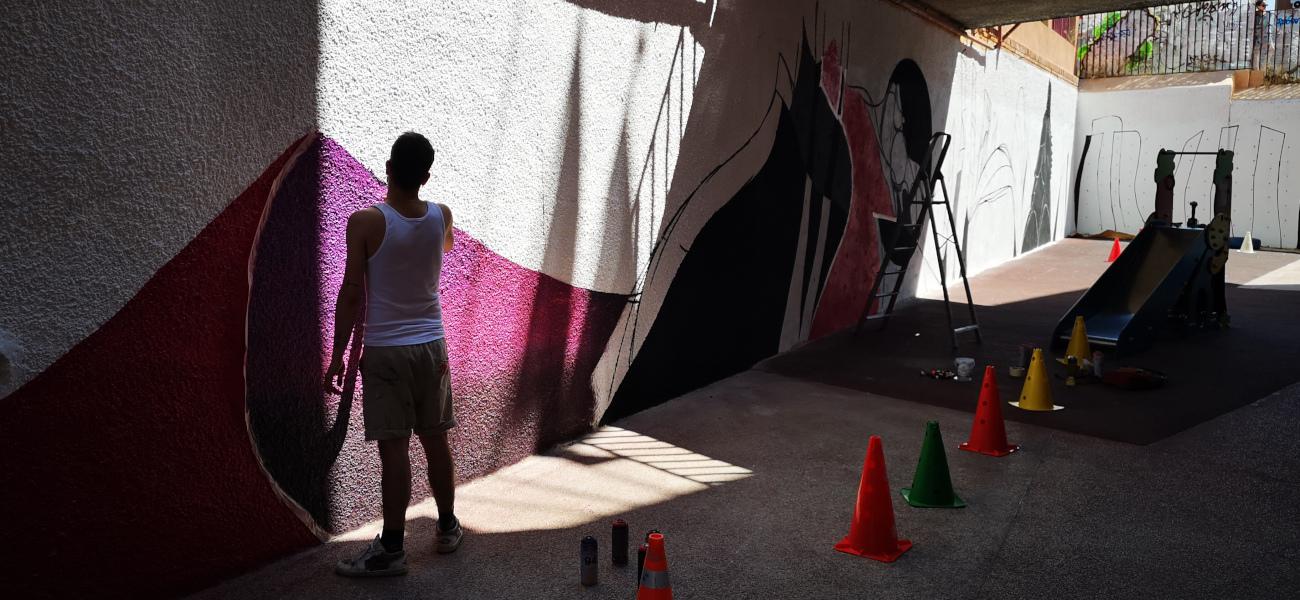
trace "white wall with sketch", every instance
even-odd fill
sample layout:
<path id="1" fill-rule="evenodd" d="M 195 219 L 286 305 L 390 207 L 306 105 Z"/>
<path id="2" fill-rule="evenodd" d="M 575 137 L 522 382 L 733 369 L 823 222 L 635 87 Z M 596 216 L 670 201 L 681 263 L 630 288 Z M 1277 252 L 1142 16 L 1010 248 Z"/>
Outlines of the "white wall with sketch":
<path id="1" fill-rule="evenodd" d="M 1266 247 L 1297 248 L 1300 243 L 1300 176 L 1295 172 L 1300 166 L 1300 99 L 1233 99 L 1230 77 L 1207 84 L 1113 91 L 1090 91 L 1085 83 L 1078 96 L 1075 148 L 1078 190 L 1076 231 L 1085 235 L 1111 229 L 1135 234 L 1154 207 L 1156 154 L 1160 148 L 1190 152 L 1213 152 L 1221 148 L 1234 151 L 1232 232 L 1239 237 L 1248 231 Z M 1183 222 L 1190 214 L 1190 202 L 1198 201 L 1197 219 L 1208 221 L 1214 156 L 1178 156 L 1174 219 Z"/>

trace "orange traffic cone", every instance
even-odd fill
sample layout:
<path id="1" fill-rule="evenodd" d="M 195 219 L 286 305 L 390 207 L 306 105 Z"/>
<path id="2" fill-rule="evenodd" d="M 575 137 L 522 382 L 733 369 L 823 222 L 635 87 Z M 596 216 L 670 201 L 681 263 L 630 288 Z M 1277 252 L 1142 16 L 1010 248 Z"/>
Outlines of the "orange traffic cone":
<path id="1" fill-rule="evenodd" d="M 1114 262 L 1120 255 L 1122 251 L 1119 238 L 1117 236 L 1114 240 L 1109 256 L 1106 262 Z"/>
<path id="2" fill-rule="evenodd" d="M 647 552 L 636 598 L 638 600 L 671 600 L 673 596 L 669 579 L 663 533 L 651 533 L 648 538 L 649 548 Z"/>
<path id="3" fill-rule="evenodd" d="M 1005 456 L 1017 450 L 1020 446 L 1008 444 L 1004 422 L 1000 407 L 1000 398 L 996 381 L 996 369 L 992 364 L 986 367 L 979 400 L 969 440 L 959 445 L 959 449 L 975 452 L 997 457 Z"/>
<path id="4" fill-rule="evenodd" d="M 910 541 L 897 539 L 894 515 L 887 477 L 881 439 L 874 435 L 869 438 L 869 444 L 849 534 L 835 546 L 836 550 L 885 562 L 892 562 L 913 545 Z"/>

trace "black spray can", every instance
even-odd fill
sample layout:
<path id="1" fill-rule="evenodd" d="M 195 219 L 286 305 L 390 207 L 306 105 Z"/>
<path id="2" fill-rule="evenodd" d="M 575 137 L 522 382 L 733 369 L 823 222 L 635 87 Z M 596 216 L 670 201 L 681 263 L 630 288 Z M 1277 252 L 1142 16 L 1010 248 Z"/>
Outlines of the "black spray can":
<path id="1" fill-rule="evenodd" d="M 612 561 L 614 565 L 623 566 L 627 564 L 628 560 L 628 525 L 623 519 L 616 519 L 612 525 Z"/>
<path id="2" fill-rule="evenodd" d="M 597 584 L 598 580 L 598 554 L 597 541 L 594 537 L 586 536 L 581 540 L 580 551 L 580 573 L 582 586 L 592 586 Z"/>
<path id="3" fill-rule="evenodd" d="M 638 572 L 637 581 L 640 582 L 642 576 L 645 558 L 648 551 L 648 543 L 641 543 L 638 549 L 638 557 L 637 561 L 638 567 Z"/>

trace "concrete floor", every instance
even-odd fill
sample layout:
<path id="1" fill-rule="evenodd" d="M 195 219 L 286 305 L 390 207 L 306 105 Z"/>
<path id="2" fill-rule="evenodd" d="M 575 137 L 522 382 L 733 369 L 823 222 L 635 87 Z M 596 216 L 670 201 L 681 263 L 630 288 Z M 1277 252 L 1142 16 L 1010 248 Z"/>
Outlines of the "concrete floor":
<path id="1" fill-rule="evenodd" d="M 1300 505 L 1295 498 L 1300 487 L 1300 384 L 1149 446 L 1130 445 L 1011 422 L 1008 436 L 1024 449 L 1000 460 L 953 449 L 967 435 L 971 414 L 751 370 L 637 415 L 586 439 L 460 487 L 457 510 L 470 532 L 460 552 L 442 557 L 431 552 L 432 502 L 412 507 L 408 526 L 409 576 L 379 580 L 346 580 L 331 574 L 333 562 L 357 551 L 378 529 L 372 525 L 199 594 L 195 598 L 626 598 L 634 596 L 635 568 L 614 568 L 608 558 L 609 520 L 619 515 L 629 521 L 635 537 L 652 526 L 665 532 L 672 580 L 677 598 L 1041 598 L 1046 597 L 1293 598 L 1300 594 Z M 868 435 L 882 435 L 892 488 L 909 485 L 926 420 L 941 421 L 956 489 L 970 506 L 960 510 L 912 509 L 895 497 L 898 531 L 916 544 L 895 563 L 884 564 L 832 551 L 832 546 L 847 532 Z M 601 542 L 601 582 L 591 589 L 578 585 L 578 541 L 590 533 Z"/>

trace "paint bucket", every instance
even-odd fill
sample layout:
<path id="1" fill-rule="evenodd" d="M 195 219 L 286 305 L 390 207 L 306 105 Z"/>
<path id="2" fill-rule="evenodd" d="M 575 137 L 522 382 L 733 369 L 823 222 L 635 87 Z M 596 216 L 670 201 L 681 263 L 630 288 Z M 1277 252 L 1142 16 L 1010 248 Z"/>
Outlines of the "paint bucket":
<path id="1" fill-rule="evenodd" d="M 954 364 L 956 369 L 956 380 L 964 382 L 968 382 L 972 380 L 971 375 L 973 371 L 976 359 L 968 357 L 959 357 L 954 360 Z"/>

